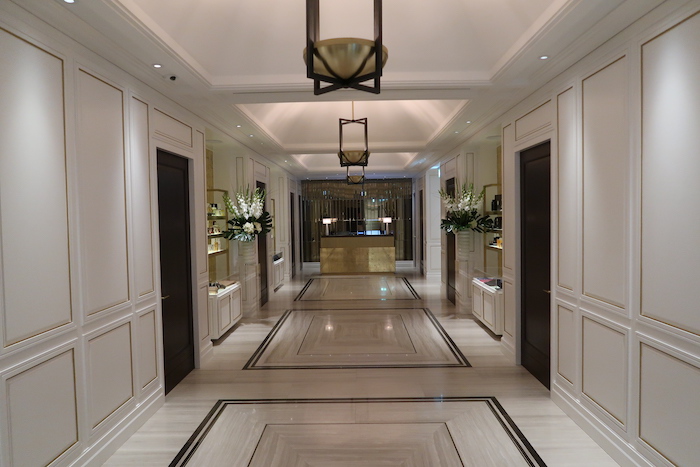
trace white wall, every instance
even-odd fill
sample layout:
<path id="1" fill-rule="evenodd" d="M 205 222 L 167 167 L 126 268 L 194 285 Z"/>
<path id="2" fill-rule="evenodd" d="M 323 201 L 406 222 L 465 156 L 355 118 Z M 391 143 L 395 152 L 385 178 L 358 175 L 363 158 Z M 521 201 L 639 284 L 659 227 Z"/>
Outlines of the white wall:
<path id="1" fill-rule="evenodd" d="M 0 321 L 0 466 L 19 466 L 100 464 L 163 403 L 163 371 L 155 149 L 162 148 L 191 160 L 191 184 L 194 318 L 196 362 L 211 348 L 208 336 L 204 171 L 204 130 L 197 118 L 9 2 L 0 3 L 0 236 Z"/>
<path id="2" fill-rule="evenodd" d="M 666 2 L 503 116 L 504 192 L 504 265 L 506 324 L 503 346 L 517 360 L 519 352 L 519 283 L 518 152 L 550 139 L 552 143 L 552 329 L 551 338 L 552 397 L 622 464 L 659 465 L 695 465 L 700 455 L 697 434 L 700 430 L 700 320 L 700 293 L 696 283 L 700 261 L 700 171 L 700 136 L 696 129 L 700 123 L 700 2 Z"/>

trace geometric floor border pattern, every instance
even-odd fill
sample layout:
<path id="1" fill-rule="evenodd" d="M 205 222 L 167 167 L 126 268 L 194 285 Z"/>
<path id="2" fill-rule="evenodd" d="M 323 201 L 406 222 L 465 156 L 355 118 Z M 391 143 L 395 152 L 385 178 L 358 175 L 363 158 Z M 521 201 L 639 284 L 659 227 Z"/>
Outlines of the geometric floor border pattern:
<path id="1" fill-rule="evenodd" d="M 379 276 L 323 276 L 309 279 L 294 301 L 346 300 L 350 301 L 373 300 L 419 300 L 420 297 L 406 277 L 386 276 L 377 275 Z M 362 294 L 361 298 L 356 295 L 342 296 L 330 296 L 326 295 L 327 290 L 332 283 L 340 284 L 342 286 L 355 285 L 357 292 Z M 378 290 L 372 290 L 372 282 L 377 280 L 394 281 L 398 283 L 395 290 L 390 287 L 385 287 Z M 398 298 L 391 296 L 392 292 L 400 294 Z M 316 290 L 317 285 L 323 288 L 320 290 Z M 325 283 L 325 287 L 321 285 Z"/>
<path id="2" fill-rule="evenodd" d="M 289 467 L 302 465 L 331 467 L 368 465 L 443 466 L 545 466 L 544 462 L 495 397 L 423 397 L 412 398 L 219 400 L 172 461 L 170 467 L 193 466 L 244 466 Z"/>
<path id="3" fill-rule="evenodd" d="M 309 310 L 287 310 L 282 316 L 244 366 L 244 370 L 390 368 L 435 368 L 472 367 L 469 362 L 429 309 L 425 308 L 409 309 Z"/>

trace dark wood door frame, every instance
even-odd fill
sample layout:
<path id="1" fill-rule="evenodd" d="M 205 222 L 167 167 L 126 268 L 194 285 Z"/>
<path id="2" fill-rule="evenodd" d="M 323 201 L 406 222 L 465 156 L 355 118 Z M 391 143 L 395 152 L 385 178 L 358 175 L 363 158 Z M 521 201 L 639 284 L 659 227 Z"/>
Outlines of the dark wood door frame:
<path id="1" fill-rule="evenodd" d="M 267 245 L 267 236 L 259 235 L 257 241 L 258 260 L 260 265 L 260 307 L 266 304 L 268 300 L 269 289 L 267 253 L 268 252 Z M 266 184 L 260 181 L 256 181 L 256 187 L 262 190 L 266 190 Z M 266 210 L 266 199 L 263 206 L 263 210 Z"/>
<path id="2" fill-rule="evenodd" d="M 456 304 L 456 277 L 457 273 L 456 268 L 456 239 L 454 233 L 446 233 L 446 259 L 447 265 L 446 292 L 447 298 L 452 304 Z M 446 180 L 445 191 L 449 194 L 454 197 L 456 192 L 456 181 L 454 177 Z"/>
<path id="3" fill-rule="evenodd" d="M 195 366 L 195 352 L 197 348 L 195 337 L 193 279 L 191 233 L 192 224 L 190 206 L 190 169 L 188 159 L 158 148 L 157 153 L 157 164 L 160 247 L 161 289 L 161 310 L 162 314 L 164 374 L 166 394 L 186 376 Z"/>
<path id="4" fill-rule="evenodd" d="M 520 152 L 520 256 L 521 260 L 520 275 L 520 340 L 521 364 L 548 388 L 550 387 L 551 369 L 551 252 L 551 165 L 550 142 L 549 141 Z"/>

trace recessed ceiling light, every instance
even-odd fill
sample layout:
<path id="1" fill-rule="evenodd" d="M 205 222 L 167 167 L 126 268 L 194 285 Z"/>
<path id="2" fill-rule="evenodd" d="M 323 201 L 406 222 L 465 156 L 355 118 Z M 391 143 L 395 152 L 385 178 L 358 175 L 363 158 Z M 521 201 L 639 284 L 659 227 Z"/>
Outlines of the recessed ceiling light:
<path id="1" fill-rule="evenodd" d="M 152 65 L 154 68 L 161 68 L 162 66 L 161 64 L 156 63 Z"/>
<path id="2" fill-rule="evenodd" d="M 466 124 L 471 124 L 471 121 L 466 121 Z"/>
<path id="3" fill-rule="evenodd" d="M 252 134 L 247 135 L 250 137 L 251 137 L 255 136 Z"/>
<path id="4" fill-rule="evenodd" d="M 550 57 L 546 55 L 543 55 L 539 57 L 541 61 L 542 60 L 546 60 Z"/>
<path id="5" fill-rule="evenodd" d="M 458 134 L 460 132 L 458 131 L 454 131 L 455 134 Z"/>
<path id="6" fill-rule="evenodd" d="M 65 3 L 70 4 L 74 4 L 75 2 L 75 0 L 63 0 Z"/>
<path id="7" fill-rule="evenodd" d="M 239 124 L 240 125 L 236 125 L 236 128 L 240 128 L 243 126 Z"/>

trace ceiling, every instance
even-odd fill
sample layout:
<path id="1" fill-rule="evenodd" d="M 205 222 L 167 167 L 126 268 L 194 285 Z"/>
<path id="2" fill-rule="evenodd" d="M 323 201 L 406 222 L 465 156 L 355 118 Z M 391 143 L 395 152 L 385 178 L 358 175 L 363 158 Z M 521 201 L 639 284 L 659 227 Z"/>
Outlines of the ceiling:
<path id="1" fill-rule="evenodd" d="M 215 150 L 230 153 L 244 145 L 299 176 L 317 177 L 341 174 L 338 162 L 338 118 L 355 118 L 368 118 L 370 160 L 367 174 L 379 176 L 415 175 L 474 135 L 497 132 L 493 119 L 654 7 L 663 0 L 383 0 L 383 41 L 389 52 L 379 96 L 347 89 L 314 97 L 312 81 L 306 78 L 302 52 L 305 45 L 305 0 L 77 0 L 71 6 L 60 0 L 13 0 L 20 5 L 211 123 L 207 131 L 208 144 Z M 372 37 L 372 0 L 321 0 L 321 37 Z"/>

